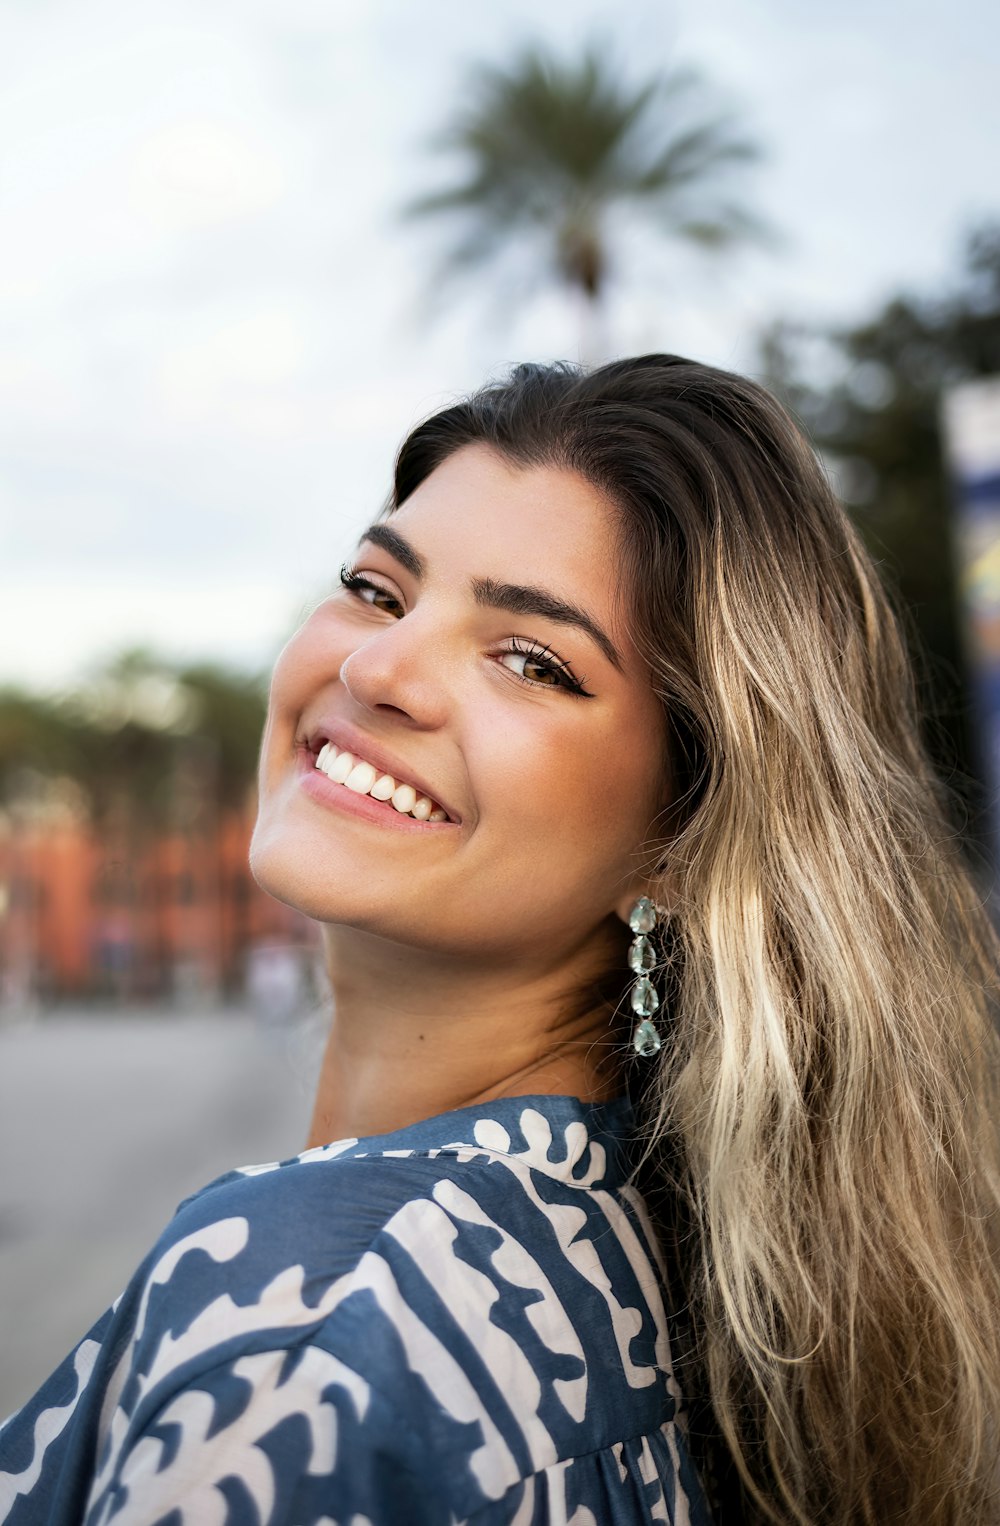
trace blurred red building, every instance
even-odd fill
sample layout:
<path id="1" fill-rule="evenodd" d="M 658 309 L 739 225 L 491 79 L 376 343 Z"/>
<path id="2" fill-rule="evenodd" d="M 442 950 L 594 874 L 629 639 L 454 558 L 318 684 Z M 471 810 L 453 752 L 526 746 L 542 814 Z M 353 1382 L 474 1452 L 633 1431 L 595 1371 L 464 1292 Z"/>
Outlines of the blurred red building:
<path id="1" fill-rule="evenodd" d="M 186 995 L 241 995 L 254 951 L 266 945 L 291 945 L 306 950 L 315 944 L 315 924 L 262 892 L 249 873 L 248 850 L 254 817 L 253 810 L 221 812 L 189 829 L 139 833 L 125 821 L 109 824 L 98 834 L 66 790 L 55 788 L 27 809 L 0 815 L 0 993 L 8 1000 L 108 995 L 137 998 Z"/>

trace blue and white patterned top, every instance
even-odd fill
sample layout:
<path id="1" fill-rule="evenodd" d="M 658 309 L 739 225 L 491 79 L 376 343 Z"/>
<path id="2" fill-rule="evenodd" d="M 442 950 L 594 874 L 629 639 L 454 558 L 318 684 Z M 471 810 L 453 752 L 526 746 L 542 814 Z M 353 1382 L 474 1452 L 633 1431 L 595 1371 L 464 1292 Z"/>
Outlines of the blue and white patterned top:
<path id="1" fill-rule="evenodd" d="M 462 1107 L 388 1134 L 336 1141 L 279 1163 L 233 1170 L 186 1200 L 122 1294 L 31 1400 L 0 1428 L 0 1519 L 14 1526 L 406 1526 L 630 1526 L 650 1522 L 710 1526 L 709 1512 L 690 1459 L 671 1365 L 659 1265 L 644 1200 L 626 1178 L 634 1116 L 627 1096 L 596 1104 L 569 1095 L 529 1095 Z"/>

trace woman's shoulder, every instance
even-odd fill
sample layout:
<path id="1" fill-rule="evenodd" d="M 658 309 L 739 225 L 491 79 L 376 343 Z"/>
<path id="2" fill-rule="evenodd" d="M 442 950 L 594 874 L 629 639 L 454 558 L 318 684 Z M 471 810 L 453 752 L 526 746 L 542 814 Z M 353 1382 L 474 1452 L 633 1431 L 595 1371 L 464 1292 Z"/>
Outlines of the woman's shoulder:
<path id="1" fill-rule="evenodd" d="M 535 1343 L 540 1332 L 583 1356 L 582 1331 L 634 1374 L 633 1331 L 646 1328 L 650 1359 L 661 1354 L 662 1313 L 656 1295 L 651 1246 L 623 1181 L 622 1145 L 629 1116 L 620 1105 L 580 1103 L 576 1098 L 528 1096 L 457 1109 L 388 1134 L 335 1141 L 282 1160 L 231 1170 L 183 1201 L 101 1325 L 94 1373 L 144 1403 L 171 1385 L 243 1353 L 319 1345 L 350 1361 L 357 1347 L 370 1372 L 392 1383 L 403 1358 L 400 1332 L 423 1328 L 469 1351 L 495 1345 L 496 1305 L 511 1312 L 515 1344 Z"/>
<path id="2" fill-rule="evenodd" d="M 246 1335 L 251 1319 L 278 1335 L 310 1339 L 332 1321 L 345 1334 L 351 1325 L 346 1311 L 362 1302 L 361 1288 L 385 1310 L 417 1300 L 426 1318 L 446 1311 L 448 1290 L 473 1281 L 476 1267 L 493 1279 L 506 1260 L 540 1289 L 565 1261 L 582 1270 L 594 1240 L 628 1240 L 624 1259 L 649 1259 L 637 1239 L 621 1152 L 626 1137 L 621 1106 L 580 1103 L 576 1098 L 530 1096 L 461 1108 L 382 1135 L 338 1140 L 278 1161 L 231 1170 L 182 1202 L 143 1269 L 146 1320 L 155 1313 L 188 1330 L 202 1318 L 214 1334 Z"/>
<path id="3" fill-rule="evenodd" d="M 388 1135 L 333 1143 L 278 1162 L 231 1171 L 184 1201 L 88 1351 L 88 1375 L 73 1399 L 67 1380 L 57 1401 L 68 1416 L 81 1400 L 75 1429 L 105 1458 L 99 1487 L 113 1488 L 127 1456 L 147 1458 L 159 1478 L 161 1437 L 213 1434 L 226 1416 L 253 1411 L 255 1423 L 279 1424 L 286 1411 L 318 1425 L 333 1404 L 340 1428 L 366 1427 L 366 1456 L 391 1445 L 395 1473 L 420 1475 L 426 1457 L 451 1458 L 467 1505 L 500 1496 L 526 1474 L 669 1427 L 676 1410 L 666 1327 L 643 1206 L 623 1178 L 628 1110 L 564 1097 L 523 1097 L 457 1111 Z M 30 1472 L 28 1425 L 22 1466 Z"/>
<path id="4" fill-rule="evenodd" d="M 268 1248 L 272 1254 L 281 1244 L 296 1252 L 316 1238 L 327 1253 L 339 1243 L 358 1254 L 400 1208 L 416 1198 L 455 1203 L 457 1194 L 446 1184 L 462 1185 L 498 1202 L 506 1197 L 509 1212 L 527 1204 L 581 1205 L 586 1192 L 615 1192 L 626 1183 L 631 1107 L 626 1098 L 592 1104 L 564 1095 L 535 1095 L 500 1099 L 455 1109 L 383 1134 L 339 1139 L 279 1160 L 236 1168 L 214 1179 L 181 1203 L 159 1242 L 165 1247 L 191 1230 L 234 1217 L 256 1222 L 269 1231 Z"/>

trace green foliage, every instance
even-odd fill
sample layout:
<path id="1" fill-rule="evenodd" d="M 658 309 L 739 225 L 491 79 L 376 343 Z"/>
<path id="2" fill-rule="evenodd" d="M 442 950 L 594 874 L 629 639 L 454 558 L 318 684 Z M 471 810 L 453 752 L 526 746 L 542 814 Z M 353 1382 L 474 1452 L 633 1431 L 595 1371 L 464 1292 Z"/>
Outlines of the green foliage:
<path id="1" fill-rule="evenodd" d="M 413 199 L 401 210 L 404 217 L 452 218 L 455 239 L 429 287 L 429 301 L 440 291 L 443 278 L 479 271 L 518 244 L 533 243 L 541 250 L 535 269 L 596 303 L 604 293 L 612 267 L 612 211 L 626 207 L 644 212 L 661 233 L 715 249 L 765 232 L 762 223 L 729 195 L 732 172 L 758 157 L 759 149 L 744 134 L 733 114 L 718 109 L 705 82 L 691 70 L 674 70 L 632 87 L 619 78 L 609 61 L 610 48 L 595 42 L 577 60 L 565 63 L 535 47 L 527 47 L 508 67 L 479 66 L 469 79 L 469 101 L 429 143 L 434 150 L 464 160 L 465 174 L 448 188 Z"/>
<path id="2" fill-rule="evenodd" d="M 261 736 L 266 710 L 266 685 L 259 677 L 235 674 L 217 665 L 203 663 L 182 668 L 178 675 L 179 683 L 194 703 L 196 719 L 194 731 L 212 743 L 223 797 L 240 798 L 254 778 Z"/>
<path id="3" fill-rule="evenodd" d="M 8 802 L 23 794 L 27 776 L 70 779 L 79 786 L 95 820 L 103 821 L 116 811 L 151 828 L 177 821 L 178 802 L 194 793 L 206 807 L 240 805 L 254 782 L 258 749 L 266 707 L 266 689 L 262 680 L 208 664 L 173 665 L 144 650 L 131 650 L 116 658 L 73 692 L 48 699 L 11 688 L 0 691 L 0 800 Z"/>
<path id="4" fill-rule="evenodd" d="M 942 430 L 942 396 L 949 385 L 1000 372 L 1000 225 L 986 225 L 971 234 L 954 288 L 938 298 L 898 295 L 864 324 L 830 333 L 786 323 L 776 325 L 765 338 L 763 357 L 768 380 L 793 408 L 828 462 L 836 485 L 903 608 L 922 679 L 924 704 L 929 717 L 928 741 L 943 773 L 975 776 L 979 771 L 978 752 L 970 727 L 970 705 L 957 598 L 951 523 L 952 509 Z M 982 797 L 972 788 L 966 800 L 973 814 L 983 812 Z M 972 827 L 982 836 L 986 828 L 981 818 Z"/>

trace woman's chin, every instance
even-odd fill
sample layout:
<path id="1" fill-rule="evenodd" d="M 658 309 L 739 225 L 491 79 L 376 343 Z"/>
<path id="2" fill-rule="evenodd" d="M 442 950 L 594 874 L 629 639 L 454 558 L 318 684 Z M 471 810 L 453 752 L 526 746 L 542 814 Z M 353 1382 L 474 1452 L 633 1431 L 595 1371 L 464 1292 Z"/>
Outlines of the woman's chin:
<path id="1" fill-rule="evenodd" d="M 316 848 L 310 853 L 310 845 L 289 843 L 286 833 L 277 834 L 266 829 L 258 822 L 251 840 L 248 859 L 250 871 L 259 888 L 273 898 L 315 920 L 322 921 L 330 920 L 331 902 L 336 900 L 329 884 L 330 864 L 312 863 Z"/>
<path id="2" fill-rule="evenodd" d="M 266 894 L 315 921 L 323 923 L 341 923 L 361 927 L 376 919 L 385 899 L 359 874 L 357 863 L 318 843 L 314 834 L 301 834 L 270 827 L 258 821 L 251 840 L 248 859 L 250 871 L 257 884 Z"/>

